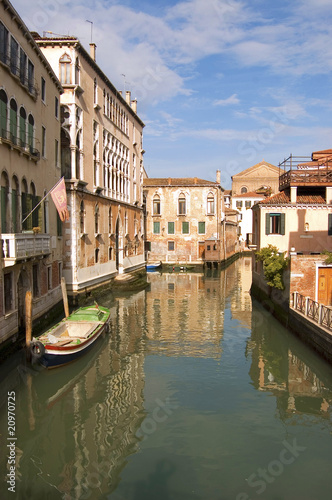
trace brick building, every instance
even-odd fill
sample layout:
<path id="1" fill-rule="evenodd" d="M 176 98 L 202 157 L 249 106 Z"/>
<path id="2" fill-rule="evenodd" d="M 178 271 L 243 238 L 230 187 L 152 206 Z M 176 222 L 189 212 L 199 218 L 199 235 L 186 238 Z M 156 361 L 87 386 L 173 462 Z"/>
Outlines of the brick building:
<path id="1" fill-rule="evenodd" d="M 150 262 L 203 264 L 206 257 L 206 241 L 212 238 L 217 249 L 217 253 L 212 259 L 217 261 L 224 260 L 222 238 L 223 231 L 222 226 L 225 216 L 223 197 L 223 189 L 220 184 L 220 173 L 218 170 L 216 182 L 196 178 L 144 178 L 144 193 L 146 209 L 146 226 L 147 260 Z"/>
<path id="2" fill-rule="evenodd" d="M 8 0 L 0 0 L 0 174 L 1 178 L 0 207 L 1 222 L 0 287 L 0 343 L 16 334 L 25 325 L 25 292 L 31 290 L 33 294 L 32 315 L 34 320 L 44 315 L 61 300 L 61 291 L 60 282 L 63 264 L 62 257 L 62 225 L 58 218 L 55 206 L 48 198 L 41 201 L 60 178 L 60 109 L 59 105 L 62 88 L 50 65 L 41 52 L 21 18 Z M 38 206 L 30 216 L 30 212 Z"/>
<path id="3" fill-rule="evenodd" d="M 69 294 L 73 295 L 108 282 L 116 275 L 144 267 L 144 235 L 142 182 L 143 178 L 143 155 L 142 134 L 144 125 L 137 114 L 137 101 L 132 99 L 129 91 L 123 97 L 96 63 L 96 46 L 91 42 L 89 54 L 76 37 L 42 37 L 34 33 L 36 42 L 60 79 L 64 90 L 61 100 L 61 167 L 66 183 L 70 221 L 65 225 L 64 244 L 64 264 L 63 273 L 66 279 Z"/>
<path id="4" fill-rule="evenodd" d="M 282 167 L 287 170 L 279 177 L 280 192 L 256 204 L 253 208 L 253 240 L 258 250 L 270 244 L 277 247 L 279 251 L 291 255 L 290 282 L 290 291 L 297 291 L 328 305 L 332 305 L 332 267 L 325 265 L 325 256 L 321 255 L 322 251 L 331 249 L 332 237 L 332 150 L 313 152 L 311 157 L 291 157 L 283 162 Z M 253 281 L 259 281 L 259 277 L 262 273 L 262 267 L 260 262 L 255 262 L 253 270 Z"/>

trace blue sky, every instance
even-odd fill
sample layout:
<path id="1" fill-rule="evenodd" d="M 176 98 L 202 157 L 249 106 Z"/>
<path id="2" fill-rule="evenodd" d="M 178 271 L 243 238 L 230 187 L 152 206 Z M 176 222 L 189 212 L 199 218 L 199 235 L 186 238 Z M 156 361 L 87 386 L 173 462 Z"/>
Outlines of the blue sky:
<path id="1" fill-rule="evenodd" d="M 91 38 L 91 25 L 87 20 L 93 21 L 93 40 L 97 45 L 97 63 L 119 90 L 131 90 L 133 98 L 138 98 L 138 113 L 146 125 L 144 131 L 145 167 L 149 177 L 174 177 L 195 176 L 215 181 L 216 169 L 221 170 L 221 183 L 226 189 L 231 187 L 231 176 L 263 160 L 276 165 L 290 154 L 308 156 L 313 151 L 332 147 L 332 90 L 332 2 L 328 0 L 277 0 L 190 0 L 186 1 L 162 0 L 103 0 L 97 1 L 67 0 L 11 0 L 14 6 L 29 28 L 38 32 L 51 31 L 56 34 L 75 35 L 87 49 Z"/>

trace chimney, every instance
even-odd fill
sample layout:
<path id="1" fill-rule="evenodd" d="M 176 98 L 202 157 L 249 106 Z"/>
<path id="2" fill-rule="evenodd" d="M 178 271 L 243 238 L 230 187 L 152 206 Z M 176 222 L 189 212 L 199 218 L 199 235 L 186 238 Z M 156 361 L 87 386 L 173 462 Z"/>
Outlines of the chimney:
<path id="1" fill-rule="evenodd" d="M 221 174 L 220 170 L 217 170 L 216 173 L 216 181 L 219 185 L 221 181 Z"/>
<path id="2" fill-rule="evenodd" d="M 136 114 L 137 112 L 137 99 L 135 99 L 131 101 L 131 107 Z"/>
<path id="3" fill-rule="evenodd" d="M 131 103 L 131 93 L 130 91 L 126 91 L 126 102 L 129 106 Z"/>
<path id="4" fill-rule="evenodd" d="M 90 45 L 90 55 L 93 60 L 96 61 L 96 44 L 92 42 L 88 45 Z"/>

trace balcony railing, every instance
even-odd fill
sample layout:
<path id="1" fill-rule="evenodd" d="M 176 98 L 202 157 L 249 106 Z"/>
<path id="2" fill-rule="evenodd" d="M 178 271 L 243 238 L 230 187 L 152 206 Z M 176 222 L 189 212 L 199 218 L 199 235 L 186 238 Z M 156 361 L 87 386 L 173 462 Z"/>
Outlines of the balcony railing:
<path id="1" fill-rule="evenodd" d="M 32 76 L 26 76 L 26 69 L 19 66 L 5 54 L 2 52 L 0 52 L 0 61 L 12 74 L 14 76 L 19 79 L 21 84 L 29 93 L 34 99 L 37 99 L 39 93 L 39 89 L 37 84 L 35 80 Z"/>
<path id="2" fill-rule="evenodd" d="M 299 156 L 294 156 L 290 155 L 289 157 L 279 164 L 279 189 L 282 190 L 288 187 L 295 186 L 332 185 L 332 157 L 323 157 L 314 161 L 313 161 L 311 157 Z"/>
<path id="3" fill-rule="evenodd" d="M 294 292 L 293 304 L 293 308 L 306 316 L 319 325 L 323 326 L 331 331 L 332 331 L 332 307 L 326 306 L 300 294 L 298 292 Z"/>
<path id="4" fill-rule="evenodd" d="M 37 161 L 40 159 L 40 153 L 37 149 L 26 143 L 20 138 L 12 134 L 12 132 L 6 129 L 0 129 L 0 137 L 2 141 L 7 143 L 11 146 L 14 146 L 18 148 L 22 153 L 27 154 L 34 160 Z"/>
<path id="5" fill-rule="evenodd" d="M 43 256 L 50 254 L 51 250 L 50 245 L 50 236 L 45 234 L 21 233 L 16 233 L 14 234 L 1 234 L 1 245 L 4 267 L 12 266 L 20 261 Z"/>

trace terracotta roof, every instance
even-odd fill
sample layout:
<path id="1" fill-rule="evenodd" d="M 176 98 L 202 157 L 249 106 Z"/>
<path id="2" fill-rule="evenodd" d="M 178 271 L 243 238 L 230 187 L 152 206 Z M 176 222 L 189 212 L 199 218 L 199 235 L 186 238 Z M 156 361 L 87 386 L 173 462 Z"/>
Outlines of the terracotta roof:
<path id="1" fill-rule="evenodd" d="M 248 193 L 243 193 L 238 195 L 234 195 L 233 198 L 233 199 L 238 198 L 254 198 L 263 199 L 266 197 L 262 194 L 259 194 L 255 192 L 246 192 Z"/>
<path id="2" fill-rule="evenodd" d="M 192 186 L 196 185 L 207 186 L 217 186 L 221 185 L 216 182 L 201 179 L 196 177 L 192 178 L 147 178 L 143 180 L 143 186 Z"/>
<path id="3" fill-rule="evenodd" d="M 260 205 L 271 205 L 290 204 L 290 199 L 284 192 L 280 192 L 258 203 Z M 298 195 L 297 198 L 297 204 L 326 204 L 326 202 L 322 196 L 318 195 Z"/>
<path id="4" fill-rule="evenodd" d="M 228 196 L 231 195 L 232 191 L 230 190 L 225 190 L 224 193 L 224 195 Z"/>
<path id="5" fill-rule="evenodd" d="M 224 211 L 226 212 L 224 213 L 232 214 L 234 215 L 238 213 L 238 210 L 226 207 L 225 207 Z"/>

